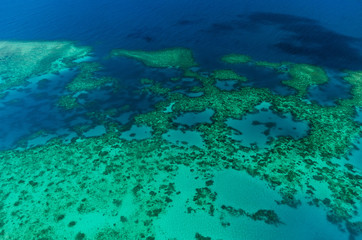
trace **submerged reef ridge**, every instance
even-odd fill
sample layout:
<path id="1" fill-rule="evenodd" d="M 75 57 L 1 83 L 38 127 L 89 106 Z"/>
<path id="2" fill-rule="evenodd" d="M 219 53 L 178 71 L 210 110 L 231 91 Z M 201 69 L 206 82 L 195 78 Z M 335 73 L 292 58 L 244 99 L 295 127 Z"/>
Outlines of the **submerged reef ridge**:
<path id="1" fill-rule="evenodd" d="M 111 56 L 123 56 L 135 59 L 140 61 L 146 65 L 146 66 L 164 68 L 171 67 L 185 69 L 196 66 L 197 65 L 193 58 L 192 53 L 189 49 L 183 48 L 173 48 L 169 49 L 155 51 L 142 51 L 134 50 L 116 49 L 111 52 Z"/>

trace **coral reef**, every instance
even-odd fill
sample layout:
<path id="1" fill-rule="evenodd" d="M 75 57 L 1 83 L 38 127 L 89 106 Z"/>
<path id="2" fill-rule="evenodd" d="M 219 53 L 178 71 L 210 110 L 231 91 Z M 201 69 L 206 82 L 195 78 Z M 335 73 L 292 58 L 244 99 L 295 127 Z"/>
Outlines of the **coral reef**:
<path id="1" fill-rule="evenodd" d="M 298 92 L 297 94 L 301 96 L 305 96 L 309 87 L 312 85 L 317 85 L 322 84 L 328 82 L 328 78 L 326 74 L 322 68 L 315 66 L 304 64 L 292 64 L 289 68 L 288 72 L 291 77 L 291 79 L 282 82 L 286 85 L 295 88 Z"/>
<path id="2" fill-rule="evenodd" d="M 76 108 L 80 107 L 79 103 L 77 101 L 73 96 L 69 95 L 64 95 L 60 97 L 58 101 L 57 106 L 62 108 L 66 110 L 76 109 Z"/>
<path id="3" fill-rule="evenodd" d="M 352 98 L 350 99 L 339 100 L 340 105 L 350 108 L 354 106 L 355 107 L 361 107 L 362 105 L 362 84 L 361 86 L 362 80 L 362 72 L 360 71 L 355 72 L 349 71 L 348 70 L 347 75 L 344 79 L 352 85 L 352 89 L 351 90 Z M 344 107 L 343 110 L 345 109 Z"/>
<path id="4" fill-rule="evenodd" d="M 140 51 L 134 50 L 116 49 L 111 52 L 111 56 L 123 56 L 135 59 L 140 61 L 146 65 L 151 67 L 166 68 L 171 67 L 185 69 L 196 66 L 197 64 L 193 58 L 192 53 L 189 49 L 183 48 L 173 48 L 169 49 L 155 51 Z"/>
<path id="5" fill-rule="evenodd" d="M 76 46 L 74 42 L 30 42 L 8 41 L 0 41 L 0 75 L 2 79 L 2 83 L 0 85 L 0 92 L 13 87 L 24 85 L 28 78 L 48 73 L 56 73 L 65 68 L 70 68 L 76 65 L 74 61 L 90 54 L 91 49 L 87 47 Z"/>
<path id="6" fill-rule="evenodd" d="M 361 72 L 349 72 L 345 79 L 352 85 L 352 99 L 341 100 L 337 106 L 325 107 L 303 100 L 309 86 L 329 81 L 322 68 L 304 64 L 273 65 L 265 63 L 256 65 L 289 73 L 291 79 L 284 82 L 298 91 L 295 95 L 282 96 L 274 94 L 268 89 L 245 86 L 233 91 L 223 91 L 214 86 L 217 79 L 238 79 L 245 82 L 245 78 L 229 70 L 221 70 L 206 74 L 187 69 L 196 65 L 189 49 L 177 48 L 150 52 L 141 51 L 113 50 L 112 55 L 134 58 L 150 67 L 178 67 L 184 70 L 179 78 L 194 78 L 202 84 L 196 89 L 204 94 L 197 97 L 190 97 L 154 79 L 141 79 L 145 86 L 142 90 L 163 97 L 151 111 L 138 114 L 134 117 L 134 124 L 152 129 L 152 137 L 123 139 L 122 135 L 130 129 L 130 125 L 124 126 L 100 115 L 98 122 L 106 127 L 106 134 L 94 137 L 78 137 L 70 144 L 65 144 L 58 138 L 54 138 L 45 145 L 21 151 L 17 150 L 0 152 L 1 166 L 0 237 L 11 237 L 15 239 L 44 239 L 59 236 L 69 239 L 157 239 L 159 221 L 174 207 L 186 215 L 203 214 L 216 219 L 218 225 L 228 229 L 232 223 L 226 217 L 240 217 L 259 224 L 277 227 L 287 224 L 278 211 L 267 207 L 250 210 L 223 203 L 223 197 L 215 188 L 215 174 L 229 169 L 249 175 L 266 183 L 280 198 L 275 204 L 298 210 L 304 200 L 311 205 L 324 208 L 329 221 L 354 235 L 360 234 L 360 222 L 354 220 L 356 213 L 356 204 L 362 200 L 362 173 L 351 165 L 345 165 L 338 161 L 347 156 L 353 147 L 352 143 L 362 136 L 362 125 L 354 121 L 355 106 L 361 106 Z M 260 149 L 255 145 L 245 147 L 231 137 L 232 130 L 226 123 L 229 118 L 240 119 L 254 112 L 261 103 L 270 103 L 270 109 L 277 114 L 289 114 L 297 121 L 303 120 L 309 123 L 309 131 L 306 136 L 296 139 L 285 135 L 270 140 L 268 149 Z M 202 145 L 175 144 L 180 139 L 169 139 L 164 136 L 171 131 L 192 132 L 199 134 L 203 141 Z M 212 111 L 211 122 L 196 122 L 192 124 L 181 124 L 175 118 L 188 113 L 202 112 L 208 110 Z M 249 62 L 255 64 L 248 56 L 230 55 L 222 61 L 233 63 Z M 191 235 L 197 239 L 211 239 L 204 232 L 196 231 Z M 73 100 L 64 95 L 63 106 L 71 108 Z M 181 185 L 179 179 L 183 176 L 196 185 L 189 184 Z M 84 72 L 85 76 L 98 68 L 91 64 L 84 64 L 91 69 Z M 85 89 L 83 85 L 73 90 Z"/>
<path id="7" fill-rule="evenodd" d="M 113 78 L 99 75 L 100 70 L 102 70 L 102 68 L 100 64 L 95 62 L 83 62 L 78 64 L 79 72 L 76 76 L 66 87 L 70 92 L 88 91 L 96 89 L 106 84 L 107 83 L 111 83 L 115 81 Z"/>
<path id="8" fill-rule="evenodd" d="M 232 64 L 247 63 L 251 61 L 251 58 L 249 56 L 240 54 L 231 54 L 223 56 L 221 60 L 224 62 Z"/>
<path id="9" fill-rule="evenodd" d="M 239 75 L 233 71 L 231 70 L 216 70 L 212 73 L 212 77 L 219 80 L 237 80 L 241 82 L 243 82 L 247 80 L 245 77 Z"/>

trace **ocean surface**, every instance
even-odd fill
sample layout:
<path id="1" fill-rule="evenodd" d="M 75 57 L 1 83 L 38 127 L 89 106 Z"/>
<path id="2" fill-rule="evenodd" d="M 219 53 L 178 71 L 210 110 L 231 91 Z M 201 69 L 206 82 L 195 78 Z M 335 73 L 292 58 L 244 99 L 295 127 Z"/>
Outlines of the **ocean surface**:
<path id="1" fill-rule="evenodd" d="M 1 0 L 0 8 L 0 239 L 186 239 L 272 239 L 355 240 L 362 239 L 362 130 L 362 30 L 362 2 L 357 0 L 251 1 L 224 0 L 218 1 L 182 0 L 178 1 L 74 0 Z M 249 56 L 251 60 L 232 64 L 221 59 L 230 54 Z M 165 66 L 159 63 L 168 58 L 167 49 L 178 53 Z M 23 81 L 4 87 L 19 75 Z M 189 52 L 193 62 L 183 68 Z M 60 42 L 66 42 L 70 48 L 63 51 Z M 292 76 L 301 82 L 288 84 Z M 303 95 L 303 81 L 308 82 Z M 73 84 L 79 75 L 82 82 Z M 84 48 L 85 54 L 74 52 Z M 325 75 L 327 80 L 319 83 Z"/>

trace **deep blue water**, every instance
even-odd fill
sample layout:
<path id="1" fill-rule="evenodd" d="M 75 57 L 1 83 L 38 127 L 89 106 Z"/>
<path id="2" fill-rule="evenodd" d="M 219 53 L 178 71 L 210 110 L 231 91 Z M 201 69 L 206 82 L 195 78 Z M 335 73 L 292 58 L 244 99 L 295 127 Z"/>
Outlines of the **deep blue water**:
<path id="1" fill-rule="evenodd" d="M 0 7 L 0 39 L 33 40 L 76 40 L 95 47 L 100 53 L 106 53 L 113 48 L 157 49 L 174 46 L 182 46 L 191 48 L 201 62 L 210 67 L 217 63 L 217 57 L 228 52 L 238 52 L 250 55 L 257 59 L 270 60 L 288 60 L 308 62 L 343 68 L 343 67 L 356 68 L 362 57 L 356 46 L 361 46 L 362 33 L 360 29 L 362 6 L 361 2 L 356 0 L 344 1 L 340 0 L 326 1 L 321 0 L 293 1 L 282 0 L 266 1 L 239 1 L 235 0 L 217 1 L 186 0 L 180 1 L 157 0 L 153 1 L 116 1 L 106 0 L 102 1 L 40 0 L 3 0 Z"/>

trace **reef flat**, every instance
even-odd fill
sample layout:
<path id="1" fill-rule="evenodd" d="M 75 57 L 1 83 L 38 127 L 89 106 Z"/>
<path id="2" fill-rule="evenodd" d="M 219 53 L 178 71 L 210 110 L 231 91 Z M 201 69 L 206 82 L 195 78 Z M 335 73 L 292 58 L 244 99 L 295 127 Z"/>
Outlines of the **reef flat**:
<path id="1" fill-rule="evenodd" d="M 75 66 L 74 60 L 76 60 L 86 56 L 90 53 L 91 49 L 88 47 L 83 47 L 77 46 L 72 42 L 31 42 L 9 41 L 0 41 L 0 75 L 1 79 L 0 86 L 0 92 L 13 87 L 24 85 L 28 78 L 48 73 L 55 73 L 65 68 L 70 68 Z"/>
<path id="2" fill-rule="evenodd" d="M 339 240 L 345 230 L 352 239 L 362 235 L 362 221 L 357 218 L 362 197 L 362 175 L 360 170 L 343 161 L 353 149 L 353 142 L 362 137 L 362 125 L 355 121 L 356 107 L 361 107 L 361 72 L 348 72 L 345 78 L 352 86 L 352 98 L 339 100 L 337 106 L 325 107 L 309 101 L 305 94 L 309 86 L 327 81 L 323 69 L 317 66 L 294 64 L 258 63 L 245 56 L 229 56 L 230 64 L 250 64 L 273 69 L 280 74 L 287 74 L 290 79 L 281 83 L 297 89 L 296 93 L 285 96 L 276 95 L 268 89 L 244 86 L 226 91 L 216 87 L 217 81 L 234 80 L 245 82 L 246 78 L 230 70 L 219 69 L 209 73 L 193 69 L 196 64 L 189 49 L 178 48 L 152 52 L 120 50 L 114 50 L 111 55 L 126 57 L 140 61 L 148 67 L 161 68 L 180 68 L 179 77 L 170 81 L 178 83 L 182 79 L 190 79 L 201 84 L 195 89 L 202 94 L 193 98 L 156 79 L 139 79 L 143 84 L 142 91 L 161 97 L 153 110 L 135 115 L 132 122 L 124 125 L 111 118 L 113 109 L 90 113 L 104 128 L 106 133 L 93 137 L 74 137 L 69 145 L 57 137 L 44 145 L 24 150 L 0 151 L 1 192 L 0 213 L 0 236 L 14 239 L 183 239 L 233 239 L 237 236 L 245 236 L 249 239 L 282 239 L 306 239 L 304 235 L 297 236 L 287 230 L 297 221 L 290 219 L 291 213 L 320 212 L 320 219 L 327 218 L 328 223 L 311 218 L 303 225 L 294 226 L 309 234 L 314 234 L 318 229 L 308 229 L 304 226 L 323 224 L 331 229 L 325 236 Z M 263 131 L 268 140 L 268 147 L 262 147 L 256 143 L 242 144 L 231 136 L 236 130 L 227 121 L 245 119 L 254 114 L 268 111 L 284 119 L 288 115 L 295 122 L 308 123 L 308 131 L 298 137 L 288 134 L 272 137 L 270 131 Z M 76 106 L 72 98 L 64 97 L 61 101 L 67 110 Z M 204 121 L 184 119 L 203 115 Z M 75 84 L 74 91 L 89 89 L 87 85 L 79 87 Z M 274 124 L 267 121 L 263 125 L 273 128 Z M 244 133 L 238 132 L 242 140 Z M 254 122 L 257 127 L 262 123 Z M 86 132 L 79 127 L 79 132 Z"/>

